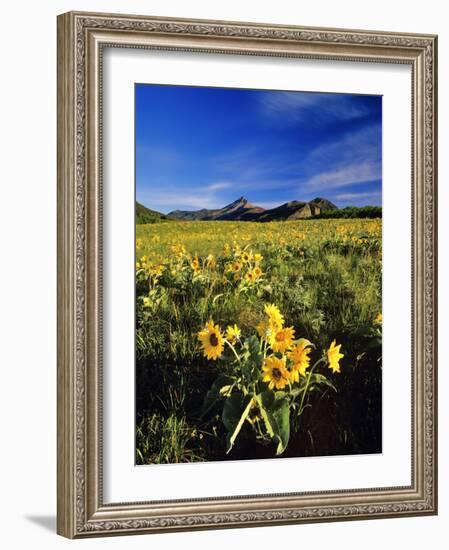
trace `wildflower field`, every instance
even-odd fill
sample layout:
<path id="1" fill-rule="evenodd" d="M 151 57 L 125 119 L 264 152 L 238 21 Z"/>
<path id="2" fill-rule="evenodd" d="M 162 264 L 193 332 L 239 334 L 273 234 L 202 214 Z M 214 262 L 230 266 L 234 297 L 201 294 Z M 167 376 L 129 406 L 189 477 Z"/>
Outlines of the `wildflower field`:
<path id="1" fill-rule="evenodd" d="M 381 219 L 312 219 L 263 223 L 211 221 L 163 221 L 136 226 L 136 463 L 140 464 L 366 453 L 382 452 L 381 413 L 381 284 L 382 280 Z"/>

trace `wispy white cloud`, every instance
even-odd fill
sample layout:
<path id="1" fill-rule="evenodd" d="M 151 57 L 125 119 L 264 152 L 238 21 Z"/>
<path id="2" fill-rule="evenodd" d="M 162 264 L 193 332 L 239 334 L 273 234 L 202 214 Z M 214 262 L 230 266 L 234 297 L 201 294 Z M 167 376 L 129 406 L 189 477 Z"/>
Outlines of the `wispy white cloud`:
<path id="1" fill-rule="evenodd" d="M 337 194 L 335 197 L 337 200 L 348 201 L 356 199 L 379 199 L 382 195 L 381 191 L 377 191 L 375 192 L 361 192 L 345 193 Z"/>
<path id="2" fill-rule="evenodd" d="M 365 191 L 352 191 L 344 193 L 338 193 L 332 196 L 332 200 L 341 206 L 349 205 L 353 206 L 382 205 L 382 193 L 380 189 L 379 190 Z"/>
<path id="3" fill-rule="evenodd" d="M 364 162 L 341 166 L 328 171 L 318 173 L 307 180 L 300 186 L 304 190 L 329 190 L 361 183 L 369 183 L 377 181 L 381 178 L 381 167 L 379 162 L 374 162 L 366 161 Z"/>
<path id="4" fill-rule="evenodd" d="M 188 209 L 217 208 L 218 206 L 216 197 L 212 195 L 206 195 L 201 192 L 185 193 L 178 190 L 170 190 L 162 191 L 157 190 L 143 193 L 137 195 L 137 200 L 150 208 L 159 209 L 165 212 L 177 209 Z"/>
<path id="5" fill-rule="evenodd" d="M 381 178 L 381 124 L 375 124 L 355 131 L 314 148 L 303 157 L 299 152 L 296 156 L 290 151 L 275 151 L 261 147 L 233 151 L 214 160 L 214 165 L 224 176 L 232 179 L 237 188 L 245 192 L 293 188 L 297 192 L 299 198 L 310 189 L 326 185 L 332 188 L 367 181 L 373 181 Z"/>
<path id="6" fill-rule="evenodd" d="M 266 92 L 260 95 L 260 104 L 262 113 L 274 121 L 280 124 L 289 124 L 296 123 L 302 119 L 306 119 L 315 125 L 319 125 L 339 120 L 352 120 L 366 115 L 368 111 L 366 107 L 360 103 L 354 103 L 354 97 L 343 94 L 333 94 L 306 92 L 295 92 Z"/>
<path id="7" fill-rule="evenodd" d="M 313 165 L 321 165 L 329 163 L 357 162 L 371 160 L 376 160 L 380 161 L 381 155 L 381 137 L 382 129 L 380 124 L 372 124 L 356 131 L 349 133 L 338 139 L 323 144 L 313 149 L 309 154 L 307 158 L 307 162 Z"/>
<path id="8" fill-rule="evenodd" d="M 215 182 L 213 183 L 193 188 L 186 192 L 180 190 L 166 185 L 151 186 L 151 190 L 148 189 L 138 195 L 137 200 L 150 208 L 160 209 L 165 212 L 177 209 L 187 210 L 194 209 L 211 209 L 220 208 L 223 206 L 219 191 L 232 187 L 232 182 Z"/>
<path id="9" fill-rule="evenodd" d="M 226 189 L 231 187 L 233 185 L 229 182 L 224 182 L 226 181 L 222 182 L 218 182 L 207 185 L 204 189 L 208 191 L 214 191 Z"/>

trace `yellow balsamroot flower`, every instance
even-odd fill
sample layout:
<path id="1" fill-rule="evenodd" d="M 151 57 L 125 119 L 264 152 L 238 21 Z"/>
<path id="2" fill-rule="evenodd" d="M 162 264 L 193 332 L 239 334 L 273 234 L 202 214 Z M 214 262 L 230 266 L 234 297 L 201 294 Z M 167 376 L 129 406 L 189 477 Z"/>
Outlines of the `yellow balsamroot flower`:
<path id="1" fill-rule="evenodd" d="M 264 310 L 269 319 L 271 326 L 281 328 L 284 322 L 284 318 L 277 306 L 273 304 L 268 304 L 264 306 Z"/>
<path id="2" fill-rule="evenodd" d="M 310 341 L 306 339 L 300 339 L 292 348 L 287 354 L 288 358 L 293 361 L 293 366 L 290 374 L 293 382 L 298 382 L 300 376 L 306 376 L 306 369 L 310 367 L 310 359 L 309 355 L 312 350 Z"/>
<path id="3" fill-rule="evenodd" d="M 293 327 L 286 327 L 274 332 L 271 334 L 269 343 L 273 351 L 278 352 L 285 352 L 292 347 L 294 338 L 294 334 L 295 332 Z"/>
<path id="4" fill-rule="evenodd" d="M 258 278 L 262 275 L 262 271 L 260 267 L 256 266 L 252 271 L 254 278 Z"/>
<path id="5" fill-rule="evenodd" d="M 143 297 L 143 306 L 146 307 L 151 307 L 152 303 L 151 299 L 147 296 Z"/>
<path id="6" fill-rule="evenodd" d="M 383 319 L 382 313 L 378 313 L 378 314 L 374 320 L 374 324 L 377 325 L 382 325 Z"/>
<path id="7" fill-rule="evenodd" d="M 241 256 L 242 261 L 245 263 L 249 262 L 251 258 L 251 254 L 250 253 L 245 251 L 245 252 L 242 253 Z"/>
<path id="8" fill-rule="evenodd" d="M 339 360 L 345 356 L 340 353 L 341 344 L 336 345 L 336 340 L 334 339 L 331 344 L 327 352 L 327 357 L 329 364 L 329 368 L 335 373 L 340 373 L 340 369 Z"/>
<path id="9" fill-rule="evenodd" d="M 191 268 L 193 269 L 194 273 L 197 273 L 201 271 L 201 269 L 199 261 L 197 257 L 195 257 L 191 262 Z"/>
<path id="10" fill-rule="evenodd" d="M 232 344 L 233 344 L 238 340 L 239 340 L 241 335 L 241 331 L 235 323 L 233 326 L 228 326 L 226 330 L 226 339 Z"/>
<path id="11" fill-rule="evenodd" d="M 164 269 L 164 267 L 163 265 L 151 264 L 150 268 L 149 269 L 149 273 L 154 276 L 157 277 L 161 276 Z"/>
<path id="12" fill-rule="evenodd" d="M 240 271 L 242 266 L 240 262 L 238 261 L 234 261 L 232 265 L 232 271 L 236 272 L 236 273 Z"/>
<path id="13" fill-rule="evenodd" d="M 263 257 L 260 253 L 256 253 L 254 256 L 254 260 L 256 263 L 260 263 L 263 259 Z"/>
<path id="14" fill-rule="evenodd" d="M 253 272 L 251 271 L 249 271 L 246 275 L 245 277 L 247 281 L 252 282 L 255 280 L 255 277 Z"/>
<path id="15" fill-rule="evenodd" d="M 215 360 L 222 355 L 224 347 L 224 339 L 221 333 L 219 325 L 214 325 L 213 320 L 210 320 L 202 331 L 198 332 L 198 338 L 202 346 L 203 355 L 209 359 Z"/>
<path id="16" fill-rule="evenodd" d="M 184 245 L 178 244 L 173 244 L 171 248 L 172 252 L 178 257 L 181 257 L 186 254 L 186 250 Z"/>
<path id="17" fill-rule="evenodd" d="M 283 389 L 287 384 L 288 386 L 290 380 L 288 371 L 286 367 L 286 360 L 285 356 L 280 359 L 272 355 L 272 356 L 267 357 L 262 368 L 263 376 L 262 380 L 268 383 L 269 389 Z"/>

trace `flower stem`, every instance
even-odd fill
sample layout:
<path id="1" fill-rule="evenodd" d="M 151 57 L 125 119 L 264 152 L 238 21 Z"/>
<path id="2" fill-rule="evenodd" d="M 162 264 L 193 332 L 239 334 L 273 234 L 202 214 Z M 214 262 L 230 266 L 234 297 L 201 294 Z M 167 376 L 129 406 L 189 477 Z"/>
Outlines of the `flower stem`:
<path id="1" fill-rule="evenodd" d="M 224 339 L 225 343 L 229 346 L 232 351 L 240 364 L 241 361 L 240 358 L 235 349 L 233 345 L 226 339 Z"/>
<path id="2" fill-rule="evenodd" d="M 299 416 L 302 414 L 303 410 L 303 406 L 305 398 L 310 382 L 311 377 L 315 368 L 322 362 L 324 362 L 324 358 L 320 358 L 312 367 L 309 372 L 307 378 L 305 387 L 302 394 L 299 411 Z"/>

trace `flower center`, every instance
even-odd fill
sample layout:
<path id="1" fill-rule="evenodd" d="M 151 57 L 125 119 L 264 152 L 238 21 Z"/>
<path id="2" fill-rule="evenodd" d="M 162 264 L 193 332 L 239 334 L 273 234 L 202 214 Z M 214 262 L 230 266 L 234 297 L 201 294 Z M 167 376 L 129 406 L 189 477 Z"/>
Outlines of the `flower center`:
<path id="1" fill-rule="evenodd" d="M 214 333 L 213 332 L 210 336 L 209 341 L 210 339 L 210 344 L 215 347 L 218 346 L 219 342 L 219 341 L 216 334 Z"/>
<path id="2" fill-rule="evenodd" d="M 282 330 L 281 332 L 278 332 L 275 337 L 276 341 L 281 342 L 285 340 L 285 334 Z"/>
<path id="3" fill-rule="evenodd" d="M 272 376 L 277 380 L 279 380 L 282 376 L 280 369 L 279 369 L 276 367 L 272 369 Z"/>

